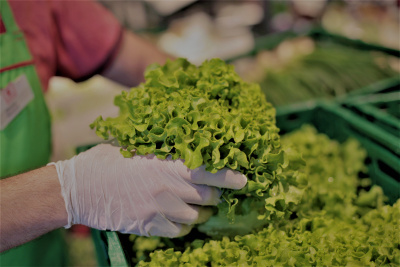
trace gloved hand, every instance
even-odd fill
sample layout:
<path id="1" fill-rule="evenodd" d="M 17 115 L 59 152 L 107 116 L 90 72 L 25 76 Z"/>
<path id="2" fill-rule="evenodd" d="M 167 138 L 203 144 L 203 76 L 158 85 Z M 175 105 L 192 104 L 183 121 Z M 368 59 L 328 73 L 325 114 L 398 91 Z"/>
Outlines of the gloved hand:
<path id="1" fill-rule="evenodd" d="M 81 224 L 101 230 L 110 230 L 146 236 L 178 237 L 189 233 L 194 224 L 203 222 L 211 216 L 211 208 L 206 206 L 219 204 L 220 191 L 217 187 L 239 189 L 246 185 L 247 180 L 245 176 L 237 172 L 225 169 L 213 174 L 206 172 L 204 166 L 194 170 L 190 170 L 184 165 L 182 160 L 161 160 L 152 155 L 142 156 L 136 155 L 131 158 L 125 158 L 119 153 L 119 148 L 108 144 L 101 144 L 68 160 L 48 164 L 56 167 L 68 215 L 68 223 L 64 228 L 68 228 L 73 224 Z"/>

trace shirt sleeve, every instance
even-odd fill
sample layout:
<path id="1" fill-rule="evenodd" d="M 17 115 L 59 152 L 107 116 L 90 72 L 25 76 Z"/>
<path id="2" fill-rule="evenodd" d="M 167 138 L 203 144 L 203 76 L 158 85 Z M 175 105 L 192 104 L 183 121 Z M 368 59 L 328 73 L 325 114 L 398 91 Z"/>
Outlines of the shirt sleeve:
<path id="1" fill-rule="evenodd" d="M 53 5 L 52 11 L 54 17 L 56 32 L 56 46 L 57 68 L 56 75 L 68 77 L 76 81 L 84 80 L 102 72 L 113 59 L 118 51 L 121 41 L 123 29 L 117 19 L 104 7 L 97 2 L 84 0 L 86 1 L 52 1 Z"/>

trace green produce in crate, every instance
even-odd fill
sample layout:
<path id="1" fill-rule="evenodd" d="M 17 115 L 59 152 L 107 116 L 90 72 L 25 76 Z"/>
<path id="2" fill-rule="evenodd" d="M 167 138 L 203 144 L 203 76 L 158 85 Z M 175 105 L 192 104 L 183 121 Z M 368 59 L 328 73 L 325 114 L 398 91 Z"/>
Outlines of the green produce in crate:
<path id="1" fill-rule="evenodd" d="M 237 236 L 232 240 L 225 236 L 222 240 L 211 240 L 204 244 L 193 242 L 184 252 L 176 251 L 172 249 L 160 250 L 151 253 L 151 262 L 140 262 L 138 266 L 250 266 L 398 266 L 400 254 L 398 246 L 398 234 L 399 230 L 398 223 L 400 219 L 400 200 L 393 207 L 385 206 L 372 211 L 360 219 L 348 222 L 337 219 L 326 218 L 323 214 L 307 219 L 302 219 L 293 227 L 284 230 L 271 226 L 257 233 L 243 236 Z"/>
<path id="2" fill-rule="evenodd" d="M 268 100 L 275 106 L 301 102 L 317 98 L 330 98 L 340 96 L 387 78 L 391 78 L 399 75 L 399 70 L 391 67 L 398 66 L 399 59 L 381 53 L 358 49 L 326 41 L 315 41 L 308 37 L 299 37 L 284 41 L 273 50 L 260 51 L 254 58 L 239 59 L 233 63 L 237 66 L 240 76 L 247 81 L 259 83 Z"/>
<path id="3" fill-rule="evenodd" d="M 384 197 L 382 189 L 377 186 L 370 187 L 370 178 L 360 178 L 359 174 L 365 172 L 366 168 L 363 163 L 367 153 L 356 140 L 350 139 L 342 144 L 329 139 L 326 135 L 320 134 L 311 126 L 305 126 L 294 132 L 283 136 L 282 145 L 301 151 L 307 164 L 305 171 L 309 181 L 302 201 L 288 220 L 270 224 L 260 231 L 234 237 L 210 238 L 191 240 L 181 243 L 176 240 L 154 237 L 150 238 L 131 236 L 136 255 L 132 262 L 141 266 L 379 266 L 398 266 L 400 262 L 400 199 L 392 206 L 384 205 Z"/>
<path id="4" fill-rule="evenodd" d="M 295 205 L 300 201 L 305 183 L 301 168 L 305 164 L 298 154 L 282 149 L 278 132 L 275 122 L 275 109 L 265 98 L 257 84 L 244 82 L 235 72 L 232 66 L 219 59 L 207 60 L 198 68 L 183 58 L 167 62 L 164 66 L 154 65 L 149 67 L 145 74 L 145 82 L 129 92 L 124 92 L 115 98 L 115 104 L 121 108 L 119 117 L 104 120 L 100 116 L 92 125 L 98 135 L 106 139 L 111 135 L 117 139 L 121 147 L 121 153 L 127 157 L 132 157 L 135 153 L 140 155 L 154 154 L 162 160 L 169 156 L 173 159 L 183 159 L 186 166 L 192 170 L 205 164 L 207 171 L 214 173 L 224 168 L 229 168 L 245 174 L 248 179 L 247 185 L 241 190 L 224 189 L 222 196 L 225 201 L 218 205 L 218 213 L 199 229 L 209 235 L 216 236 L 243 234 L 259 229 L 268 222 L 288 218 Z"/>

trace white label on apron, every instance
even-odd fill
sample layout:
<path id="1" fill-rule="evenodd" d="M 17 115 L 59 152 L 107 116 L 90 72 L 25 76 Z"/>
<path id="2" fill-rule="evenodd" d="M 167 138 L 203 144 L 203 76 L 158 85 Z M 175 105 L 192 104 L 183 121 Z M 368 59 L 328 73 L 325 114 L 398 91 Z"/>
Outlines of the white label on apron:
<path id="1" fill-rule="evenodd" d="M 0 130 L 2 130 L 23 110 L 34 97 L 34 94 L 25 74 L 23 74 L 13 81 L 8 84 L 5 88 L 1 89 L 0 100 L 0 115 L 1 113 L 0 122 Z"/>

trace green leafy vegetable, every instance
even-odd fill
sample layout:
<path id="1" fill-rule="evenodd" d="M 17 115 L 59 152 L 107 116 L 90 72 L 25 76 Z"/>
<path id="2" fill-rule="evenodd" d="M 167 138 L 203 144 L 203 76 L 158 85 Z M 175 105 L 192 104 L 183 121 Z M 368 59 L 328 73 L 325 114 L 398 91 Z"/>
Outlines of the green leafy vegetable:
<path id="1" fill-rule="evenodd" d="M 295 165 L 289 162 L 289 155 L 281 148 L 280 139 L 275 122 L 275 109 L 267 102 L 258 85 L 244 82 L 234 71 L 233 67 L 218 59 L 207 61 L 198 67 L 181 58 L 174 61 L 169 61 L 163 66 L 153 65 L 148 68 L 145 74 L 146 82 L 128 92 L 124 92 L 115 98 L 115 104 L 121 108 L 119 117 L 104 120 L 100 116 L 92 125 L 98 135 L 106 139 L 111 135 L 117 139 L 122 148 L 120 153 L 129 158 L 135 153 L 142 155 L 152 153 L 162 160 L 169 156 L 173 159 L 183 159 L 187 167 L 193 169 L 205 164 L 207 171 L 214 173 L 223 168 L 229 168 L 245 174 L 248 179 L 247 185 L 242 190 L 223 190 L 223 197 L 226 201 L 217 206 L 219 214 L 208 223 L 202 226 L 202 230 L 210 235 L 235 235 L 235 230 L 240 228 L 230 226 L 224 229 L 220 221 L 233 223 L 235 217 L 246 216 L 252 211 L 255 219 L 263 222 L 255 222 L 253 226 L 261 226 L 269 221 L 289 217 L 293 208 L 300 200 L 305 181 L 299 169 L 305 163 L 299 158 Z M 249 232 L 253 229 L 249 226 L 246 231 L 240 229 L 240 233 Z"/>
<path id="2" fill-rule="evenodd" d="M 371 212 L 362 218 L 348 222 L 337 219 L 326 218 L 322 213 L 315 217 L 308 219 L 302 219 L 290 229 L 282 230 L 271 225 L 258 233 L 242 236 L 237 236 L 233 239 L 225 237 L 221 240 L 212 240 L 199 247 L 194 244 L 188 247 L 183 252 L 175 251 L 171 248 L 164 250 L 157 250 L 151 254 L 151 262 L 140 262 L 139 266 L 282 266 L 374 266 L 378 265 L 397 266 L 400 262 L 400 253 L 398 240 L 400 213 L 400 200 L 393 207 L 385 206 Z"/>
<path id="3" fill-rule="evenodd" d="M 153 238 L 153 247 L 144 254 L 144 250 L 135 252 L 147 255 L 133 260 L 140 266 L 398 266 L 400 262 L 400 199 L 392 206 L 384 205 L 384 196 L 381 188 L 375 185 L 369 190 L 370 182 L 368 178 L 359 179 L 358 174 L 365 171 L 364 161 L 366 153 L 357 141 L 350 139 L 342 144 L 329 139 L 326 135 L 320 134 L 311 126 L 306 126 L 282 137 L 282 144 L 302 151 L 307 164 L 305 171 L 309 182 L 302 201 L 296 208 L 290 219 L 278 221 L 270 224 L 263 229 L 246 235 L 238 235 L 234 237 L 208 238 L 190 241 L 190 236 L 183 245 L 175 241 L 167 243 L 167 239 Z"/>

